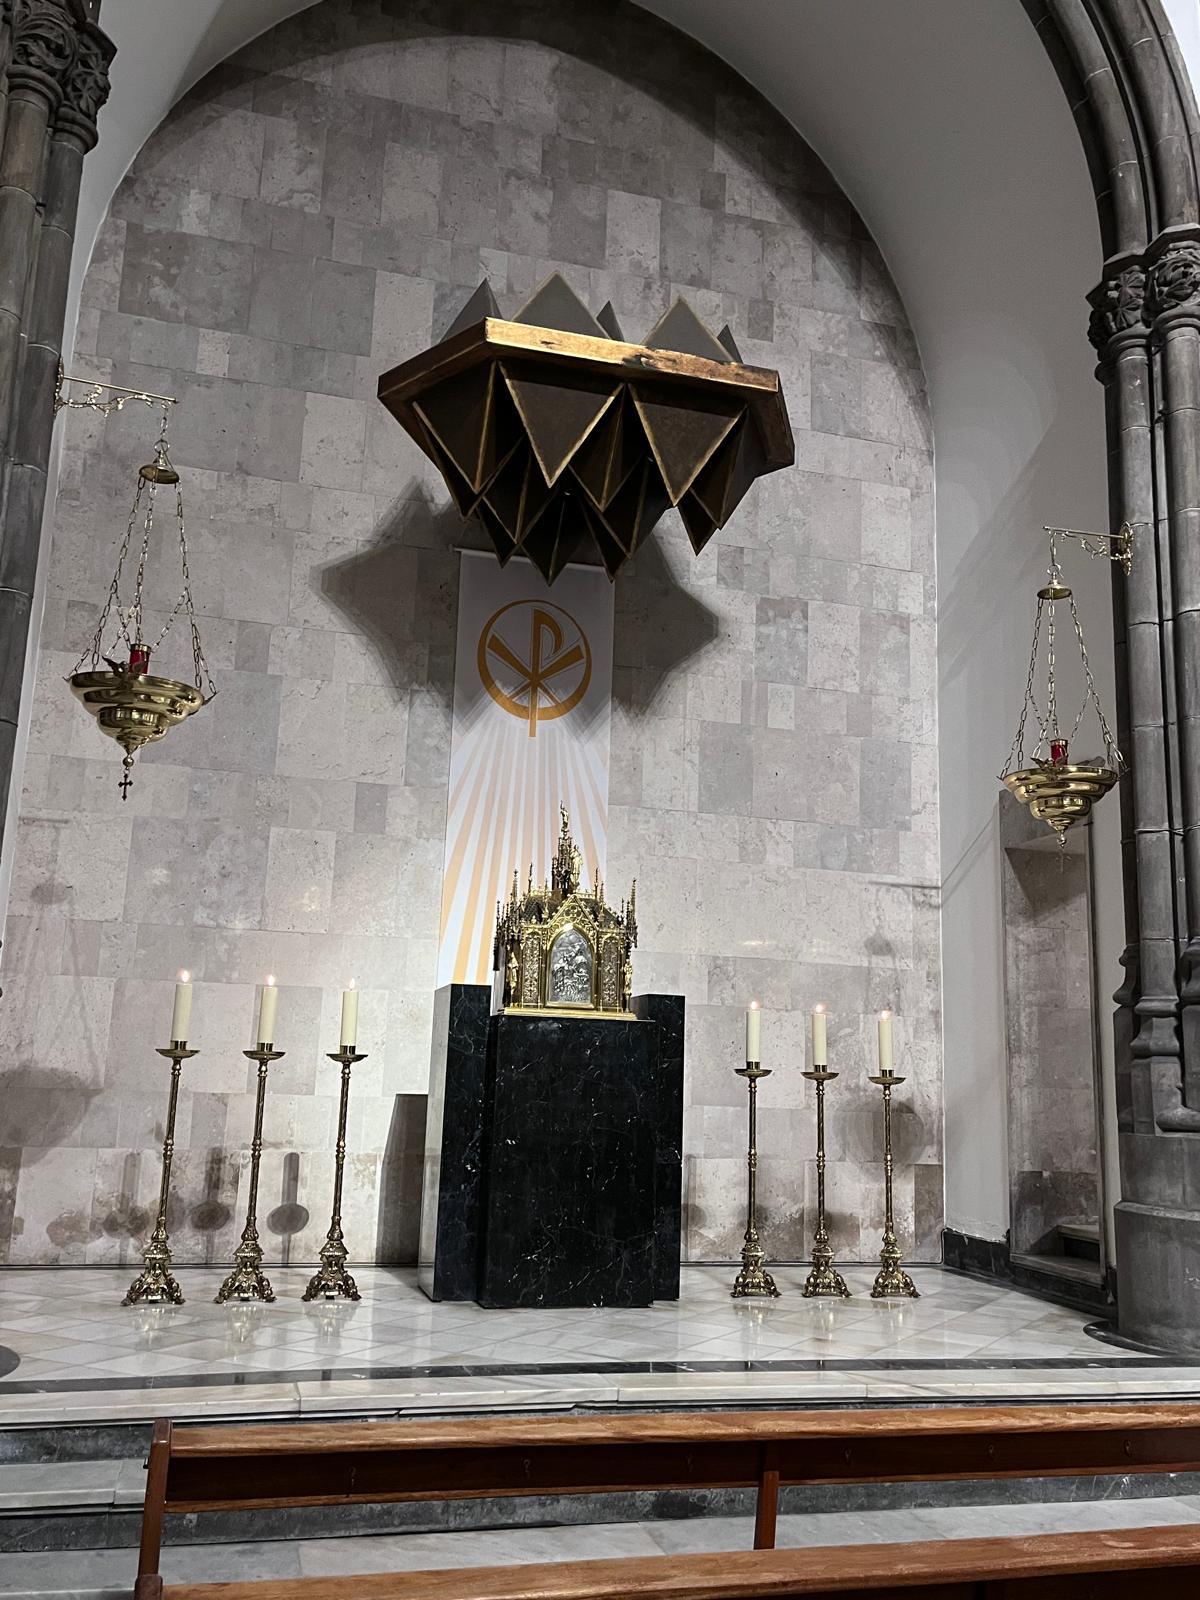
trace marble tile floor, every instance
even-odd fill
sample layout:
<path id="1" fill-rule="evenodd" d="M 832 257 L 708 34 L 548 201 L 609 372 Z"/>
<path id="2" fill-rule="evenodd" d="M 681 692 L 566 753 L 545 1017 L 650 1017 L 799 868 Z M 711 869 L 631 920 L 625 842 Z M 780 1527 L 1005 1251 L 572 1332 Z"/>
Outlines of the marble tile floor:
<path id="1" fill-rule="evenodd" d="M 169 1583 L 427 1570 L 460 1566 L 497 1565 L 751 1548 L 751 1517 L 700 1517 L 680 1520 L 491 1530 L 477 1532 L 370 1536 L 163 1548 L 163 1573 Z M 778 1535 L 779 1546 L 801 1547 L 1119 1529 L 1131 1527 L 1200 1524 L 1200 1496 L 1138 1500 L 913 1508 L 781 1516 Z M 0 1554 L 0 1597 L 55 1595 L 60 1600 L 124 1600 L 131 1588 L 137 1552 L 126 1550 Z"/>
<path id="2" fill-rule="evenodd" d="M 305 1305 L 300 1299 L 309 1269 L 274 1269 L 274 1304 L 214 1305 L 222 1268 L 180 1269 L 187 1302 L 183 1307 L 121 1307 L 127 1274 L 109 1269 L 15 1270 L 0 1273 L 0 1343 L 16 1352 L 20 1364 L 0 1382 L 0 1425 L 170 1416 L 275 1415 L 637 1405 L 840 1403 L 948 1399 L 1200 1396 L 1200 1365 L 1146 1358 L 1097 1342 L 1085 1332 L 1089 1316 L 933 1267 L 913 1269 L 922 1299 L 887 1304 L 869 1300 L 870 1267 L 846 1269 L 853 1298 L 842 1303 L 801 1298 L 802 1269 L 779 1272 L 784 1297 L 772 1303 L 730 1301 L 731 1268 L 685 1267 L 680 1301 L 639 1309 L 485 1311 L 472 1304 L 433 1304 L 418 1290 L 412 1270 L 366 1268 L 357 1273 L 362 1302 Z"/>

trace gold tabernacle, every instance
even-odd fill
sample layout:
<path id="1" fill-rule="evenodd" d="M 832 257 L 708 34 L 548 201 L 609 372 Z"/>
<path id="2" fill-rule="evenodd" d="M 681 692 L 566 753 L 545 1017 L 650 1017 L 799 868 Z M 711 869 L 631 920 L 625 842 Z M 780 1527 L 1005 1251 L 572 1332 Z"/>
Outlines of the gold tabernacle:
<path id="1" fill-rule="evenodd" d="M 637 941 L 636 882 L 618 911 L 607 905 L 598 871 L 590 892 L 579 889 L 583 860 L 571 837 L 568 811 L 562 807 L 560 835 L 549 883 L 534 887 L 531 865 L 525 892 L 520 893 L 518 872 L 514 870 L 511 894 L 505 906 L 498 905 L 494 969 L 503 975 L 505 1010 L 511 1014 L 594 1014 L 631 1021 L 632 951 Z"/>

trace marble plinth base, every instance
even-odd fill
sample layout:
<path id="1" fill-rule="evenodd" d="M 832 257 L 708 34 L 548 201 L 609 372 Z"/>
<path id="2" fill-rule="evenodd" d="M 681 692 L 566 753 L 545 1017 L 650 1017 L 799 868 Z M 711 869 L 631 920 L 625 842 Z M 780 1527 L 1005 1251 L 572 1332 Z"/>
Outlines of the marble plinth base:
<path id="1" fill-rule="evenodd" d="M 637 1021 L 557 1017 L 489 1017 L 491 990 L 473 985 L 440 990 L 436 1001 L 418 1282 L 432 1300 L 475 1300 L 487 1307 L 637 1305 L 679 1297 L 684 1005 L 681 996 L 639 996 L 632 1002 Z"/>
<path id="2" fill-rule="evenodd" d="M 1200 1213 L 1194 1210 L 1121 1201 L 1115 1208 L 1118 1326 L 1121 1337 L 1158 1350 L 1179 1352 L 1194 1358 L 1200 1354 L 1200 1228 Z"/>

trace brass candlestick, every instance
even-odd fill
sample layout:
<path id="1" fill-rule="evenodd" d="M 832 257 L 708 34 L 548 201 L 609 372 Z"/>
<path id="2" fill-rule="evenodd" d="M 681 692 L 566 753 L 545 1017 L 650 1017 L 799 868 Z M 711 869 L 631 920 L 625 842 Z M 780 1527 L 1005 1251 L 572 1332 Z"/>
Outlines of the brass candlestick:
<path id="1" fill-rule="evenodd" d="M 353 1278 L 346 1269 L 347 1252 L 341 1226 L 341 1206 L 346 1140 L 348 1101 L 352 1065 L 367 1057 L 350 1046 L 342 1045 L 337 1052 L 329 1054 L 329 1059 L 340 1062 L 342 1067 L 338 1132 L 335 1154 L 335 1176 L 331 1225 L 325 1243 L 320 1252 L 321 1265 L 307 1286 L 302 1299 L 307 1302 L 319 1298 L 332 1299 L 340 1297 L 355 1301 L 361 1298 Z"/>
<path id="2" fill-rule="evenodd" d="M 159 1200 L 155 1225 L 149 1241 L 143 1251 L 144 1269 L 127 1290 L 122 1305 L 140 1304 L 184 1304 L 184 1297 L 170 1270 L 172 1261 L 168 1238 L 166 1214 L 174 1145 L 174 1133 L 182 1062 L 195 1056 L 198 1052 L 188 1048 L 185 1041 L 173 1041 L 167 1048 L 157 1048 L 157 1053 L 171 1060 L 171 1077 L 167 1118 L 163 1148 Z"/>
<path id="3" fill-rule="evenodd" d="M 731 1298 L 776 1298 L 779 1292 L 771 1276 L 765 1269 L 765 1253 L 760 1246 L 757 1225 L 756 1183 L 757 1161 L 756 1132 L 756 1110 L 757 1080 L 770 1074 L 770 1069 L 765 1069 L 757 1062 L 747 1062 L 745 1066 L 734 1070 L 747 1079 L 749 1091 L 748 1186 L 748 1217 L 741 1254 L 742 1264 L 731 1292 Z"/>
<path id="4" fill-rule="evenodd" d="M 231 1299 L 246 1301 L 273 1301 L 275 1297 L 271 1284 L 261 1270 L 263 1252 L 258 1238 L 256 1208 L 262 1144 L 262 1128 L 268 1067 L 271 1062 L 282 1057 L 284 1052 L 275 1050 L 271 1044 L 260 1042 L 255 1049 L 243 1051 L 244 1056 L 258 1062 L 258 1078 L 246 1221 L 239 1246 L 234 1253 L 234 1268 L 221 1285 L 214 1302 L 219 1304 Z"/>
<path id="5" fill-rule="evenodd" d="M 812 1268 L 802 1292 L 804 1298 L 826 1296 L 849 1297 L 850 1293 L 843 1278 L 833 1267 L 825 1216 L 825 1169 L 826 1165 L 824 1111 L 825 1085 L 839 1075 L 823 1065 L 803 1073 L 804 1078 L 816 1085 L 817 1131 L 818 1214 L 812 1250 Z"/>
<path id="6" fill-rule="evenodd" d="M 870 1076 L 869 1080 L 883 1089 L 884 1117 L 885 1171 L 885 1231 L 880 1255 L 882 1264 L 871 1291 L 871 1298 L 880 1299 L 898 1296 L 920 1298 L 911 1278 L 900 1266 L 901 1256 L 894 1228 L 893 1207 L 893 1164 L 891 1134 L 891 1090 L 906 1080 L 888 1072 Z"/>

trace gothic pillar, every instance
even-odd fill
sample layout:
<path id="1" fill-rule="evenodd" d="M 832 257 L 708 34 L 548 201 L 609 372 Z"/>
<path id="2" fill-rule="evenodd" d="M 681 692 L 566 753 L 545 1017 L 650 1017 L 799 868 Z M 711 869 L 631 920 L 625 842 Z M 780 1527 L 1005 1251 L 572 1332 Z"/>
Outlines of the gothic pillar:
<path id="1" fill-rule="evenodd" d="M 98 7 L 83 0 L 12 0 L 0 14 L 4 113 L 0 136 L 0 820 L 7 804 L 32 607 L 54 415 L 53 394 L 61 348 L 68 279 L 83 157 L 96 141 L 96 116 L 108 93 L 108 67 L 115 49 L 91 19 Z"/>
<path id="2" fill-rule="evenodd" d="M 1151 251 L 1148 306 L 1158 348 L 1162 385 L 1163 474 L 1172 579 L 1169 681 L 1174 690 L 1178 746 L 1180 859 L 1183 880 L 1180 975 L 1182 1073 L 1162 1089 L 1155 1119 L 1163 1131 L 1200 1132 L 1200 245 L 1193 240 L 1168 238 Z"/>
<path id="3" fill-rule="evenodd" d="M 1111 519 L 1114 528 L 1127 520 L 1136 530 L 1130 578 L 1113 575 L 1120 740 L 1131 765 L 1121 784 L 1127 941 L 1125 981 L 1117 992 L 1116 1059 L 1122 1194 L 1116 1212 L 1119 1326 L 1125 1336 L 1152 1346 L 1200 1351 L 1200 246 L 1193 229 L 1170 228 L 1145 251 L 1117 262 L 1092 296 L 1091 337 L 1099 352 L 1109 430 Z"/>

